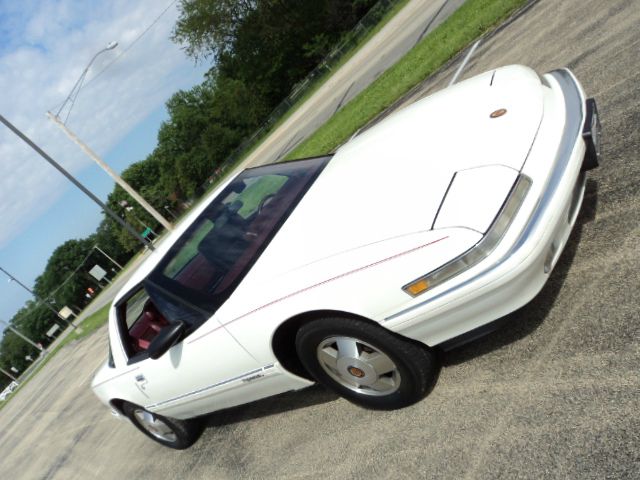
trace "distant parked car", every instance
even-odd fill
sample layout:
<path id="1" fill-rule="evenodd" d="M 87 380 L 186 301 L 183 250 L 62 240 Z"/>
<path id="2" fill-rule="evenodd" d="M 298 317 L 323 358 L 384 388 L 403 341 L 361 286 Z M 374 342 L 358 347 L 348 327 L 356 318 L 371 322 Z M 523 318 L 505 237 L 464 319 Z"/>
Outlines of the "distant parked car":
<path id="1" fill-rule="evenodd" d="M 17 382 L 13 381 L 1 392 L 0 393 L 0 401 L 5 401 L 8 396 L 16 390 L 19 385 Z"/>
<path id="2" fill-rule="evenodd" d="M 475 337 L 487 324 L 529 302 L 544 285 L 566 243 L 583 198 L 586 171 L 599 165 L 599 126 L 596 107 L 569 70 L 557 70 L 540 77 L 527 67 L 511 66 L 490 71 L 416 102 L 350 141 L 333 155 L 248 169 L 229 180 L 197 207 L 130 279 L 111 306 L 109 323 L 110 359 L 96 374 L 92 386 L 99 399 L 151 438 L 171 448 L 186 448 L 196 440 L 199 430 L 193 417 L 320 382 L 356 404 L 375 409 L 396 409 L 413 403 L 426 396 L 438 372 L 436 349 L 444 343 Z"/>

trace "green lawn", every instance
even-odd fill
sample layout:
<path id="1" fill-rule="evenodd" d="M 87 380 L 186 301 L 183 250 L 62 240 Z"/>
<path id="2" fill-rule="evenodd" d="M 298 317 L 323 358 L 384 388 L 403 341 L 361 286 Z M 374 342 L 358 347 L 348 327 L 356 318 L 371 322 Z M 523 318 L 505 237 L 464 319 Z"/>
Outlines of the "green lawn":
<path id="1" fill-rule="evenodd" d="M 242 154 L 234 164 L 239 164 L 263 143 L 272 132 L 276 130 L 292 115 L 317 91 L 321 88 L 331 76 L 347 62 L 374 36 L 410 1 L 408 0 L 399 0 L 380 20 L 376 26 L 374 27 L 365 35 L 350 49 L 344 53 L 336 63 L 331 65 L 329 70 L 321 76 L 310 82 L 306 89 L 305 93 L 270 127 Z"/>
<path id="2" fill-rule="evenodd" d="M 324 154 L 333 150 L 348 139 L 359 129 L 382 112 L 413 87 L 435 72 L 443 65 L 479 37 L 500 23 L 516 10 L 525 4 L 528 0 L 467 0 L 459 9 L 367 88 L 358 95 L 311 136 L 287 156 L 287 159 L 301 158 Z"/>

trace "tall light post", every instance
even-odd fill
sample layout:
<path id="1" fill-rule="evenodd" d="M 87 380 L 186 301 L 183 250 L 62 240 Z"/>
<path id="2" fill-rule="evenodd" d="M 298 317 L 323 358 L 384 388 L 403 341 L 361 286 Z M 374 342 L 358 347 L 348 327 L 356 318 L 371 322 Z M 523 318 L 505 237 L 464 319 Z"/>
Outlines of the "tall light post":
<path id="1" fill-rule="evenodd" d="M 40 299 L 33 290 L 32 290 L 20 281 L 7 271 L 0 266 L 0 271 L 6 275 L 10 280 L 15 282 L 24 289 L 32 295 L 39 303 L 43 304 L 50 310 L 59 318 L 66 322 L 75 329 L 78 327 L 72 322 L 68 321 L 62 317 L 58 311 L 46 300 Z M 32 342 L 29 340 L 30 344 Z"/>
<path id="2" fill-rule="evenodd" d="M 8 323 L 3 320 L 0 320 L 0 323 L 4 324 L 7 328 L 18 336 L 23 340 L 31 345 L 40 351 L 44 350 L 42 346 L 39 345 L 20 332 Z"/>
<path id="3" fill-rule="evenodd" d="M 70 102 L 70 106 L 64 124 L 67 121 L 78 95 L 81 89 L 90 67 L 98 56 L 103 53 L 114 49 L 118 46 L 118 42 L 114 41 L 109 43 L 106 47 L 96 53 L 89 62 L 76 82 L 65 100 L 59 108 L 55 115 L 55 117 L 59 118 L 60 114 L 66 105 Z"/>
<path id="4" fill-rule="evenodd" d="M 91 248 L 97 250 L 101 253 L 114 264 L 121 270 L 123 269 L 122 265 L 121 265 L 112 258 L 106 253 L 96 244 Z"/>
<path id="5" fill-rule="evenodd" d="M 91 65 L 99 55 L 116 47 L 118 42 L 112 42 L 106 47 L 95 54 L 85 69 L 56 114 L 49 111 L 47 115 L 71 140 L 79 146 L 81 150 L 95 162 L 119 185 L 136 201 L 160 223 L 169 231 L 173 230 L 172 224 L 159 212 L 153 207 L 125 181 L 114 171 L 86 144 L 73 132 L 66 125 L 66 118 L 63 122 L 59 116 L 62 110 L 67 103 L 71 102 L 70 110 L 74 102 L 77 97 L 85 77 Z"/>
<path id="6" fill-rule="evenodd" d="M 123 220 L 95 195 L 90 191 L 49 155 L 45 152 L 28 137 L 2 115 L 0 113 L 0 123 L 3 124 L 52 166 L 62 174 L 102 209 L 108 215 L 113 219 L 146 247 L 153 251 L 154 249 L 153 244 L 145 239 L 130 225 Z"/>
<path id="7" fill-rule="evenodd" d="M 18 383 L 18 379 L 12 375 L 12 374 L 1 368 L 0 367 L 0 372 L 12 379 L 14 382 Z"/>

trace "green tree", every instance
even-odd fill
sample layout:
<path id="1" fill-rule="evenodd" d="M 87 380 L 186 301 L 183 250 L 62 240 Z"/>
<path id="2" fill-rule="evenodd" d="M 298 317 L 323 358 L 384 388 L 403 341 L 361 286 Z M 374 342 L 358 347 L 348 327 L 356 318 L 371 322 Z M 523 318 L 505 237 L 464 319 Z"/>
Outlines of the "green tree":
<path id="1" fill-rule="evenodd" d="M 187 55 L 197 60 L 209 59 L 232 49 L 236 35 L 236 30 L 248 13 L 255 9 L 257 1 L 245 0 L 182 0 L 179 4 L 180 16 L 173 31 L 172 38 L 174 42 L 184 45 Z"/>
<path id="2" fill-rule="evenodd" d="M 173 32 L 172 39 L 183 46 L 187 54 L 197 61 L 208 60 L 216 64 L 219 71 L 224 77 L 243 81 L 261 95 L 270 107 L 274 106 L 290 91 L 291 87 L 305 76 L 330 50 L 341 38 L 375 2 L 374 0 L 257 0 L 250 2 L 227 0 L 182 0 L 180 4 L 180 15 Z"/>

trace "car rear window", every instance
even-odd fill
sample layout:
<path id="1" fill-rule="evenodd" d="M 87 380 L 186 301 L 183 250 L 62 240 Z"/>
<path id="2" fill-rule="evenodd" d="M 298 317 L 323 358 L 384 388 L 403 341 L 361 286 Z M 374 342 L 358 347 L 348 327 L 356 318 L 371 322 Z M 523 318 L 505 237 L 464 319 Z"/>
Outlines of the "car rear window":
<path id="1" fill-rule="evenodd" d="M 325 165 L 330 157 L 323 157 L 299 161 L 265 166 L 244 171 L 215 198 L 172 247 L 143 284 L 154 303 L 167 319 L 183 321 L 190 325 L 197 325 L 211 316 L 230 295 L 276 233 Z"/>

